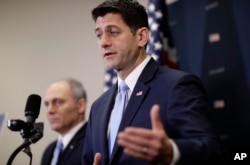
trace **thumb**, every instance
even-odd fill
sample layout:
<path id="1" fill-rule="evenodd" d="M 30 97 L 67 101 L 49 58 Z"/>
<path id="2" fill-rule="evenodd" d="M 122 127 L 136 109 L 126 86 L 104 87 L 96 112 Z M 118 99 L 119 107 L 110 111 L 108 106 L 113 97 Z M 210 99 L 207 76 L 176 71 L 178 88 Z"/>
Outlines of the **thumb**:
<path id="1" fill-rule="evenodd" d="M 96 153 L 94 158 L 94 162 L 93 165 L 100 165 L 101 163 L 101 154 L 100 153 Z"/>
<path id="2" fill-rule="evenodd" d="M 160 118 L 160 109 L 159 105 L 156 104 L 152 106 L 150 114 L 151 118 L 152 129 L 155 130 L 160 130 L 164 129 L 163 126 L 162 122 Z"/>

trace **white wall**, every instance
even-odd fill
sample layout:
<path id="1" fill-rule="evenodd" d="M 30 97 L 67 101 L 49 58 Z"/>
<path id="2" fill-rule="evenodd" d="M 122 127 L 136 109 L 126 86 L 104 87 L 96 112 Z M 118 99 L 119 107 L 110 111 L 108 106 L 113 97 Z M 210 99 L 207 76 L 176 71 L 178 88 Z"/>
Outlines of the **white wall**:
<path id="1" fill-rule="evenodd" d="M 96 39 L 94 33 L 94 24 L 91 17 L 90 10 L 103 0 L 0 0 L 0 102 L 0 113 L 5 112 L 8 114 L 7 119 L 20 119 L 25 120 L 24 111 L 28 95 L 34 93 L 43 96 L 45 91 L 49 84 L 56 80 L 67 77 L 73 77 L 82 81 L 88 93 L 88 111 L 92 102 L 102 93 L 103 85 L 103 77 L 104 69 L 102 59 L 99 55 Z M 6 125 L 0 138 L 0 164 L 6 164 L 11 154 L 23 141 L 20 132 L 15 132 L 8 129 L 6 121 Z M 46 146 L 57 137 L 57 134 L 51 131 L 46 118 L 44 105 L 42 104 L 39 117 L 35 122 L 44 122 L 44 137 L 36 143 L 31 145 L 31 150 L 33 154 L 33 164 L 36 165 L 40 164 L 41 155 Z M 18 164 L 29 164 L 29 158 L 25 153 L 20 152 L 13 161 L 13 165 Z M 145 6 L 147 2 L 146 0 L 140 0 Z"/>

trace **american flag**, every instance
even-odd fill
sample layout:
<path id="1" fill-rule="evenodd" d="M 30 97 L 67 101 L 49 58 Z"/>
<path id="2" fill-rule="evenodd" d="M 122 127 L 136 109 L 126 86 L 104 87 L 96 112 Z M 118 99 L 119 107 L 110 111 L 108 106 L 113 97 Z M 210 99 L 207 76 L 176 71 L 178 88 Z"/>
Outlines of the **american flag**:
<path id="1" fill-rule="evenodd" d="M 108 90 L 111 86 L 115 84 L 117 80 L 117 76 L 115 71 L 111 69 L 106 69 L 104 77 L 104 84 L 105 82 L 104 87 L 104 91 Z"/>
<path id="2" fill-rule="evenodd" d="M 177 68 L 177 66 L 176 49 L 174 48 L 173 41 L 171 37 L 170 32 L 168 25 L 167 10 L 167 5 L 165 1 L 166 0 L 149 0 L 147 10 L 148 10 L 150 37 L 149 42 L 147 48 L 147 53 L 153 57 L 157 61 L 162 65 L 166 65 L 171 68 Z M 104 85 L 104 91 L 108 90 L 110 87 L 116 83 L 117 79 L 115 71 L 114 71 L 110 69 L 106 69 L 104 79 L 105 84 Z"/>
<path id="3" fill-rule="evenodd" d="M 147 53 L 153 57 L 158 62 L 163 65 L 166 65 L 171 68 L 177 68 L 177 62 L 176 49 L 175 49 L 168 24 L 167 7 L 166 1 L 164 0 L 149 0 L 148 5 L 149 28 L 150 32 L 150 37 L 147 49 Z"/>

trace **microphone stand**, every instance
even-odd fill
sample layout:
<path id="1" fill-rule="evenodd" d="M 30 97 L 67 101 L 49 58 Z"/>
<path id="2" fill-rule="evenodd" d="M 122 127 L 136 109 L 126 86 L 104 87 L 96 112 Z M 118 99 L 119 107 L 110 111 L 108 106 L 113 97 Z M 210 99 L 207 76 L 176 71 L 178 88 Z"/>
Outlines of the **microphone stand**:
<path id="1" fill-rule="evenodd" d="M 24 139 L 25 139 L 23 143 L 12 153 L 7 163 L 7 165 L 11 165 L 14 159 L 18 153 L 22 150 L 30 157 L 30 165 L 31 165 L 32 161 L 32 154 L 30 148 L 30 144 L 33 143 L 37 142 L 39 140 L 43 137 L 43 124 L 42 122 L 40 123 L 35 123 L 34 125 L 34 129 L 33 131 L 21 130 L 21 133 Z M 31 133 L 32 131 L 32 135 Z M 30 138 L 27 138 L 28 137 Z"/>
<path id="2" fill-rule="evenodd" d="M 32 143 L 27 140 L 26 139 L 23 143 L 23 144 L 20 145 L 11 155 L 7 163 L 7 165 L 11 165 L 13 161 L 16 156 L 21 150 L 26 149 L 28 148 L 28 150 L 31 150 L 29 149 L 29 145 Z M 31 153 L 30 151 L 28 153 L 26 150 L 25 153 L 27 153 L 30 157 L 31 159 L 30 165 L 32 161 L 32 154 L 31 155 L 31 157 L 29 153 L 30 152 Z"/>

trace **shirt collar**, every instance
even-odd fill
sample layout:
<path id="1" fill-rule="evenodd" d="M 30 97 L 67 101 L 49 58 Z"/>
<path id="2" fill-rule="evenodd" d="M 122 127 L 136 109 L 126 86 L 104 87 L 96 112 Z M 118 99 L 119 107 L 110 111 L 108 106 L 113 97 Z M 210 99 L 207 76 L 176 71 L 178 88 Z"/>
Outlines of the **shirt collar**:
<path id="1" fill-rule="evenodd" d="M 141 73 L 145 67 L 148 62 L 149 62 L 151 58 L 148 54 L 147 56 L 140 65 L 137 66 L 127 77 L 124 81 L 125 81 L 129 88 L 131 92 L 132 92 L 138 79 L 141 74 Z M 118 84 L 118 88 L 122 80 L 117 74 Z"/>
<path id="2" fill-rule="evenodd" d="M 67 133 L 62 137 L 63 136 L 59 135 L 58 140 L 62 140 L 63 145 L 63 149 L 65 149 L 71 140 L 80 129 L 85 123 L 85 121 L 83 121 L 79 123 L 74 127 Z"/>

